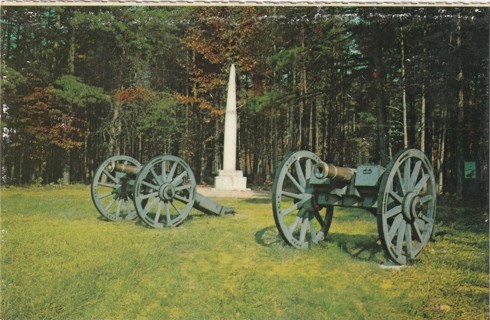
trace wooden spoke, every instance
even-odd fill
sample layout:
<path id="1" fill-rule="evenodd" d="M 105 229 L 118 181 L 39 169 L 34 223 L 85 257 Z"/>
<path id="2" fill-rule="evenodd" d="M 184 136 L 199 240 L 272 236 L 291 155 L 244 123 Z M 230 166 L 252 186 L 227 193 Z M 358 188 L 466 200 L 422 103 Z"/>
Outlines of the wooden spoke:
<path id="1" fill-rule="evenodd" d="M 416 162 L 413 170 L 411 175 L 410 182 L 410 186 L 414 186 L 415 185 L 421 168 L 422 162 L 421 160 L 420 160 Z"/>
<path id="2" fill-rule="evenodd" d="M 118 202 L 118 203 L 116 211 L 116 217 L 119 217 L 121 212 L 122 204 L 123 200 L 121 198 Z"/>
<path id="3" fill-rule="evenodd" d="M 154 198 L 150 203 L 146 205 L 146 206 L 143 210 L 143 212 L 145 215 L 149 213 L 149 212 L 159 200 L 159 198 Z"/>
<path id="4" fill-rule="evenodd" d="M 419 194 L 421 190 L 426 183 L 429 179 L 429 175 L 425 174 L 427 175 L 423 175 L 419 182 L 415 185 L 413 193 Z"/>
<path id="5" fill-rule="evenodd" d="M 300 216 L 296 216 L 295 221 L 290 225 L 288 229 L 289 229 L 290 233 L 293 233 L 299 223 L 302 219 L 302 217 Z"/>
<path id="6" fill-rule="evenodd" d="M 307 159 L 305 163 L 305 179 L 308 180 L 311 178 L 312 168 L 312 159 Z"/>
<path id="7" fill-rule="evenodd" d="M 128 200 L 126 198 L 125 203 L 125 205 L 127 213 L 127 215 L 129 215 L 133 214 L 133 209 L 132 211 Z"/>
<path id="8" fill-rule="evenodd" d="M 158 190 L 159 188 L 159 186 L 155 185 L 143 180 L 142 182 L 141 180 L 141 184 L 146 186 L 152 189 L 153 190 Z"/>
<path id="9" fill-rule="evenodd" d="M 412 233 L 410 224 L 406 223 L 405 234 L 405 240 L 407 256 L 408 257 L 411 259 L 413 259 L 414 258 L 412 244 Z"/>
<path id="10" fill-rule="evenodd" d="M 101 195 L 99 195 L 100 200 L 101 199 L 105 199 L 105 198 L 110 196 L 114 194 L 111 192 L 109 192 Z"/>
<path id="11" fill-rule="evenodd" d="M 178 163 L 176 162 L 175 161 L 172 165 L 171 169 L 168 175 L 168 182 L 171 182 L 173 179 L 175 172 L 177 168 Z"/>
<path id="12" fill-rule="evenodd" d="M 112 184 L 101 182 L 97 184 L 99 185 L 97 186 L 102 186 L 110 188 L 116 188 L 117 186 L 117 184 Z"/>
<path id="13" fill-rule="evenodd" d="M 292 199 L 300 200 L 302 199 L 302 195 L 300 194 L 298 194 L 286 191 L 282 191 L 282 195 L 283 195 Z"/>
<path id="14" fill-rule="evenodd" d="M 141 199 L 147 199 L 151 197 L 156 197 L 158 196 L 158 192 L 156 191 L 154 192 L 148 193 L 141 196 Z"/>
<path id="15" fill-rule="evenodd" d="M 306 215 L 303 219 L 301 226 L 300 237 L 299 239 L 301 243 L 305 241 L 306 233 L 309 224 L 309 220 L 307 216 Z"/>
<path id="16" fill-rule="evenodd" d="M 387 211 L 385 214 L 386 219 L 388 219 L 398 214 L 402 213 L 402 206 L 400 205 L 398 205 Z"/>
<path id="17" fill-rule="evenodd" d="M 424 204 L 432 200 L 433 200 L 434 197 L 430 194 L 428 195 L 424 195 L 426 196 L 421 197 L 421 203 Z"/>
<path id="18" fill-rule="evenodd" d="M 164 182 L 168 182 L 167 178 L 166 165 L 166 161 L 162 161 L 161 164 L 161 174 L 162 180 L 160 181 Z"/>
<path id="19" fill-rule="evenodd" d="M 165 212 L 165 213 L 167 224 L 170 220 L 171 222 L 171 214 L 169 206 L 167 202 L 164 202 Z"/>
<path id="20" fill-rule="evenodd" d="M 176 199 L 183 203 L 187 203 L 186 204 L 190 202 L 191 200 L 191 199 L 183 197 L 183 196 L 176 194 L 175 196 L 175 200 Z"/>
<path id="21" fill-rule="evenodd" d="M 416 224 L 416 220 L 412 225 L 414 232 L 417 237 L 418 241 L 423 242 L 423 239 L 422 232 L 419 228 L 417 222 Z"/>
<path id="22" fill-rule="evenodd" d="M 399 203 L 402 204 L 403 200 L 402 196 L 398 195 L 396 192 L 392 191 L 390 191 L 389 194 L 391 197 Z"/>
<path id="23" fill-rule="evenodd" d="M 176 187 L 182 183 L 184 179 L 187 175 L 188 173 L 185 171 L 180 174 L 174 179 L 173 178 L 172 184 L 175 188 Z"/>
<path id="24" fill-rule="evenodd" d="M 298 203 L 296 203 L 286 209 L 285 210 L 281 210 L 280 214 L 281 214 L 282 218 L 283 217 L 293 212 L 298 209 Z"/>
<path id="25" fill-rule="evenodd" d="M 175 190 L 176 192 L 184 190 L 188 190 L 192 188 L 192 185 L 190 184 L 186 184 L 175 188 Z"/>
<path id="26" fill-rule="evenodd" d="M 161 212 L 163 205 L 163 201 L 159 201 L 158 204 L 158 208 L 157 208 L 154 220 L 154 223 L 158 223 L 160 218 Z"/>
<path id="27" fill-rule="evenodd" d="M 116 184 L 118 184 L 118 180 L 112 175 L 111 175 L 109 171 L 105 169 L 106 170 L 103 170 L 104 175 L 114 182 Z"/>
<path id="28" fill-rule="evenodd" d="M 402 195 L 405 195 L 407 193 L 406 190 L 404 182 L 399 169 L 397 170 L 396 171 L 396 175 L 398 184 L 401 189 L 402 193 Z"/>
<path id="29" fill-rule="evenodd" d="M 404 220 L 402 215 L 398 215 L 395 219 L 390 227 L 387 238 L 390 242 L 392 241 L 398 229 Z"/>
<path id="30" fill-rule="evenodd" d="M 404 168 L 403 183 L 408 189 L 411 189 L 410 185 L 411 171 L 411 158 L 407 158 L 404 164 Z"/>
<path id="31" fill-rule="evenodd" d="M 286 175 L 289 179 L 294 185 L 300 193 L 304 193 L 305 191 L 304 187 L 300 185 L 292 175 L 288 172 L 287 171 Z"/>
<path id="32" fill-rule="evenodd" d="M 400 257 L 403 246 L 403 241 L 404 239 L 406 222 L 403 220 L 400 225 L 397 231 L 397 237 L 395 253 L 398 257 L 399 255 Z"/>
<path id="33" fill-rule="evenodd" d="M 151 167 L 153 168 L 150 168 L 150 171 L 154 179 L 153 181 L 154 181 L 160 185 L 164 183 L 163 182 L 160 176 L 161 175 L 159 175 L 155 172 L 155 168 Z"/>
<path id="34" fill-rule="evenodd" d="M 113 205 L 116 200 L 114 199 L 112 199 L 109 204 L 105 207 L 105 209 L 107 212 L 112 205 Z"/>
<path id="35" fill-rule="evenodd" d="M 321 226 L 323 229 L 326 225 L 326 224 L 322 217 L 321 218 L 320 212 L 316 211 L 315 212 L 314 210 L 313 215 Z"/>
<path id="36" fill-rule="evenodd" d="M 315 227 L 314 224 L 314 220 L 310 219 L 309 222 L 310 234 L 312 239 L 315 239 L 317 234 L 316 233 Z"/>
<path id="37" fill-rule="evenodd" d="M 306 180 L 304 175 L 303 170 L 299 161 L 297 161 L 293 164 L 295 164 L 296 173 L 299 180 L 299 183 L 302 188 L 304 188 L 306 185 Z"/>

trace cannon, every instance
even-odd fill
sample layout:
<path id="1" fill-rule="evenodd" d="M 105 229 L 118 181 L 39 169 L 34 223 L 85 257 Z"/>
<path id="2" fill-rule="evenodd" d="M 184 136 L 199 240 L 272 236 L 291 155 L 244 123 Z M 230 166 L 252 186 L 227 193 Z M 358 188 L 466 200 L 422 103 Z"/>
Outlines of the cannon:
<path id="1" fill-rule="evenodd" d="M 144 165 L 129 156 L 120 155 L 108 158 L 98 167 L 91 185 L 91 192 L 93 203 L 101 215 L 106 219 L 111 221 L 136 219 L 139 215 L 140 219 L 152 228 L 172 227 L 180 225 L 188 216 L 192 208 L 196 209 L 207 214 L 221 215 L 234 213 L 234 208 L 225 207 L 208 198 L 196 192 L 196 181 L 192 170 L 184 160 L 176 156 L 170 155 L 157 156 Z"/>
<path id="2" fill-rule="evenodd" d="M 401 265 L 407 264 L 418 256 L 431 238 L 434 228 L 436 205 L 436 188 L 433 170 L 430 162 L 422 151 L 415 149 L 406 149 L 397 153 L 386 166 L 366 164 L 351 168 L 338 167 L 324 162 L 314 153 L 307 151 L 299 151 L 289 154 L 278 166 L 273 184 L 272 197 L 273 216 L 280 235 L 287 244 L 297 248 L 306 248 L 311 243 L 317 243 L 325 238 L 330 228 L 335 206 L 363 208 L 377 216 L 377 227 L 380 240 L 387 257 L 392 261 Z M 326 213 L 321 213 L 324 208 Z"/>

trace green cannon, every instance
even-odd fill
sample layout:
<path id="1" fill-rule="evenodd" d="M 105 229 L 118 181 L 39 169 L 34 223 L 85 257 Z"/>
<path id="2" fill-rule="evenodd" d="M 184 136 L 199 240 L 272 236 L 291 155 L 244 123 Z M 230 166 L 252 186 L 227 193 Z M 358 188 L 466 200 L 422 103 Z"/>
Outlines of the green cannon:
<path id="1" fill-rule="evenodd" d="M 157 156 L 144 165 L 142 165 L 132 157 L 122 155 L 111 157 L 104 161 L 98 168 L 91 185 L 91 192 L 93 203 L 101 215 L 106 219 L 111 221 L 135 219 L 139 216 L 146 224 L 154 228 L 172 227 L 180 225 L 187 217 L 193 208 L 208 214 L 222 215 L 235 213 L 233 208 L 225 207 L 208 198 L 203 196 L 196 192 L 196 181 L 192 170 L 184 160 L 176 156 L 170 155 Z"/>
<path id="2" fill-rule="evenodd" d="M 366 209 L 377 217 L 378 234 L 383 248 L 388 258 L 398 264 L 406 264 L 417 257 L 430 239 L 434 228 L 436 205 L 436 188 L 433 170 L 430 162 L 422 151 L 415 149 L 407 149 L 401 151 L 394 156 L 386 168 L 379 165 L 359 165 L 356 169 L 338 167 L 324 162 L 316 155 L 308 151 L 297 151 L 287 156 L 279 166 L 276 172 L 272 193 L 272 201 L 274 220 L 281 236 L 287 244 L 299 248 L 305 248 L 311 243 L 316 243 L 325 239 L 332 221 L 334 206 L 357 207 Z M 325 208 L 325 214 L 320 213 Z"/>

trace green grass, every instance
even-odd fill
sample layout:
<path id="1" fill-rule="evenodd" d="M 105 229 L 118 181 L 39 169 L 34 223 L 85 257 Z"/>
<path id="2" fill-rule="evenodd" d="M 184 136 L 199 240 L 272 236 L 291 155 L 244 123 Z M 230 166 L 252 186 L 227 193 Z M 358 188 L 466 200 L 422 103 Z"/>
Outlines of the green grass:
<path id="1" fill-rule="evenodd" d="M 92 204 L 88 186 L 39 188 L 5 188 L 1 190 L 1 319 L 324 319 L 489 319 L 489 252 L 488 226 L 475 210 L 438 207 L 437 240 L 429 244 L 415 264 L 402 270 L 384 270 L 378 266 L 385 260 L 378 238 L 375 216 L 361 210 L 336 209 L 330 233 L 326 242 L 306 250 L 296 250 L 287 246 L 278 238 L 269 199 L 215 199 L 223 204 L 237 207 L 236 216 L 215 217 L 193 212 L 181 227 L 161 230 L 150 229 L 136 221 L 115 223 L 103 221 Z"/>

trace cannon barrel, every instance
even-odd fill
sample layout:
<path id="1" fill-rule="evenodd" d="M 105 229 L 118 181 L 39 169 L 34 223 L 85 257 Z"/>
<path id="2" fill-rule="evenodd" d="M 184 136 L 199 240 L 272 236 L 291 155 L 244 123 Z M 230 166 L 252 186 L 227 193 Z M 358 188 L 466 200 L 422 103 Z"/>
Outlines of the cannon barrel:
<path id="1" fill-rule="evenodd" d="M 140 170 L 138 167 L 121 163 L 112 162 L 108 165 L 107 169 L 111 172 L 116 171 L 123 172 L 127 174 L 136 175 L 138 174 Z"/>
<path id="2" fill-rule="evenodd" d="M 344 181 L 350 181 L 350 180 L 356 171 L 355 169 L 344 167 L 340 167 L 330 164 L 323 162 L 321 162 L 314 165 L 313 169 L 313 173 L 317 179 L 321 179 L 328 178 L 332 180 L 337 179 Z"/>

